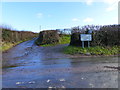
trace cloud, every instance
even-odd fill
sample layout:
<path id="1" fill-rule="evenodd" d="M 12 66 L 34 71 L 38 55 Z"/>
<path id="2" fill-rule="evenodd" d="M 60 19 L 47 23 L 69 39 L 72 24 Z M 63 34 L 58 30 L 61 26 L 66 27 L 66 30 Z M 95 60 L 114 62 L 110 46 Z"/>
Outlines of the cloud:
<path id="1" fill-rule="evenodd" d="M 105 11 L 109 12 L 114 10 L 116 8 L 114 7 L 109 7 L 105 9 L 107 10 Z"/>
<path id="2" fill-rule="evenodd" d="M 108 4 L 108 7 L 106 9 L 107 12 L 110 12 L 118 8 L 118 0 L 104 0 L 104 3 Z"/>
<path id="3" fill-rule="evenodd" d="M 92 3 L 97 2 L 102 2 L 106 4 L 107 4 L 107 8 L 105 10 L 108 12 L 112 11 L 118 8 L 118 3 L 120 0 L 85 0 L 85 3 L 88 5 L 92 5 Z"/>
<path id="4" fill-rule="evenodd" d="M 37 18 L 42 18 L 43 16 L 43 14 L 42 13 L 38 13 L 37 16 Z"/>
<path id="5" fill-rule="evenodd" d="M 87 5 L 93 5 L 91 4 L 95 1 L 93 0 L 87 0 L 85 1 Z"/>
<path id="6" fill-rule="evenodd" d="M 88 22 L 86 23 L 93 22 L 93 18 L 87 18 L 82 21 L 84 22 Z"/>
<path id="7" fill-rule="evenodd" d="M 90 5 L 95 2 L 102 2 L 110 5 L 116 2 L 117 4 L 120 0 L 84 0 L 87 5 Z"/>
<path id="8" fill-rule="evenodd" d="M 103 0 L 103 2 L 110 5 L 116 3 L 118 3 L 118 0 Z"/>
<path id="9" fill-rule="evenodd" d="M 78 18 L 74 18 L 73 17 L 72 21 L 76 22 L 80 20 Z"/>

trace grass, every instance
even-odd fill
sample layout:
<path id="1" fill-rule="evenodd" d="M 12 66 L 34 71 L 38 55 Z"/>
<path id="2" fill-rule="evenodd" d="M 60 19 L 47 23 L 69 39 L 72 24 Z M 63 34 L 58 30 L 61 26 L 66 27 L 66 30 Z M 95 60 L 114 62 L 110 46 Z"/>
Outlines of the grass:
<path id="1" fill-rule="evenodd" d="M 10 42 L 2 42 L 1 44 L 0 51 L 2 51 L 3 52 L 8 50 L 14 46 L 19 44 L 23 42 L 29 40 L 27 39 L 25 40 L 14 43 Z"/>
<path id="2" fill-rule="evenodd" d="M 1 51 L 5 51 L 11 48 L 11 46 L 12 48 L 14 44 L 12 43 L 2 43 L 2 46 L 0 48 Z"/>
<path id="3" fill-rule="evenodd" d="M 72 46 L 69 46 L 65 47 L 63 52 L 66 54 L 73 54 L 71 55 L 78 54 L 85 54 L 89 53 L 91 55 L 115 55 L 120 54 L 120 46 L 107 47 L 103 47 L 99 46 L 87 48 L 88 47 L 85 48 Z"/>
<path id="4" fill-rule="evenodd" d="M 60 41 L 57 43 L 51 44 L 39 45 L 45 47 L 49 46 L 53 46 L 63 44 L 69 44 L 70 42 L 70 35 L 61 35 L 60 37 Z"/>
<path id="5" fill-rule="evenodd" d="M 62 35 L 60 38 L 60 40 L 59 44 L 66 44 L 70 43 L 70 35 Z"/>

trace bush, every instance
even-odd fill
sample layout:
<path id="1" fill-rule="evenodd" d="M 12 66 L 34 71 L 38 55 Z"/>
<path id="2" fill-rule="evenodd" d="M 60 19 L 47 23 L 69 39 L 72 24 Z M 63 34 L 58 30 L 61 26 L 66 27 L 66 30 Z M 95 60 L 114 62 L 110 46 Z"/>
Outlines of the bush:
<path id="1" fill-rule="evenodd" d="M 5 51 L 18 44 L 22 42 L 33 38 L 37 36 L 39 34 L 27 31 L 17 31 L 10 29 L 12 28 L 1 27 L 0 28 L 2 31 L 2 42 L 0 44 L 2 45 L 0 49 L 0 51 L 3 50 L 1 51 Z"/>
<path id="2" fill-rule="evenodd" d="M 120 44 L 119 35 L 120 37 L 120 25 L 109 25 L 107 26 L 91 26 L 93 27 L 89 26 L 88 26 L 82 29 L 77 27 L 76 29 L 74 28 L 72 32 L 73 32 L 71 36 L 71 38 L 70 45 L 79 46 L 83 46 L 81 45 L 82 43 L 80 40 L 80 34 L 88 32 L 86 31 L 90 29 L 93 30 L 92 35 L 92 39 L 94 39 L 90 42 L 91 46 L 113 46 L 115 45 L 119 46 Z M 85 46 L 87 46 L 87 42 L 85 42 Z"/>
<path id="3" fill-rule="evenodd" d="M 119 29 L 120 31 L 120 26 L 114 25 L 112 26 L 105 26 L 99 29 L 101 30 L 97 31 L 96 30 L 93 34 L 93 37 L 92 46 L 99 46 L 97 45 L 102 46 L 111 46 L 118 45 L 119 47 L 120 43 L 119 36 L 120 36 L 120 32 Z"/>
<path id="4" fill-rule="evenodd" d="M 10 29 L 2 28 L 2 41 L 5 42 L 12 42 L 13 43 L 26 40 L 31 39 L 37 36 L 37 33 L 35 33 L 27 31 L 15 31 Z"/>
<path id="5" fill-rule="evenodd" d="M 59 39 L 59 35 L 57 31 L 55 30 L 45 30 L 47 31 L 43 31 L 39 33 L 39 36 L 37 40 L 36 39 L 36 44 L 39 45 L 49 44 L 53 44 L 58 43 L 60 38 Z"/>

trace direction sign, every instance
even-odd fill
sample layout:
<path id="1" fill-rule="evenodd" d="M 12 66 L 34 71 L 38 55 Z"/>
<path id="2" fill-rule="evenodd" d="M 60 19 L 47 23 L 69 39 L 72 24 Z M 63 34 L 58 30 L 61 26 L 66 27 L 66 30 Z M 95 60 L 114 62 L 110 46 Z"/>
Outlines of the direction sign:
<path id="1" fill-rule="evenodd" d="M 90 34 L 80 34 L 81 41 L 92 41 L 92 35 Z"/>

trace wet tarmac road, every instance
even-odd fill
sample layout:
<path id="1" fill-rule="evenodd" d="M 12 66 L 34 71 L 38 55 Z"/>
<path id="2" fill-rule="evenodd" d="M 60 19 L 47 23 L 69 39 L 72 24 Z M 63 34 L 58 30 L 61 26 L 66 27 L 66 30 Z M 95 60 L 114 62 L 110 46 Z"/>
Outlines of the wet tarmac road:
<path id="1" fill-rule="evenodd" d="M 39 47 L 34 44 L 34 39 L 22 43 L 11 49 L 5 53 L 3 53 L 3 63 L 4 67 L 8 67 L 10 68 L 5 68 L 3 69 L 2 78 L 2 84 L 3 88 L 118 88 L 118 69 L 114 68 L 108 68 L 111 67 L 118 67 L 118 57 L 84 57 L 72 58 L 68 55 L 63 54 L 62 51 L 63 47 L 67 45 L 60 45 L 53 47 Z M 12 66 L 16 66 L 17 67 L 12 67 Z"/>

